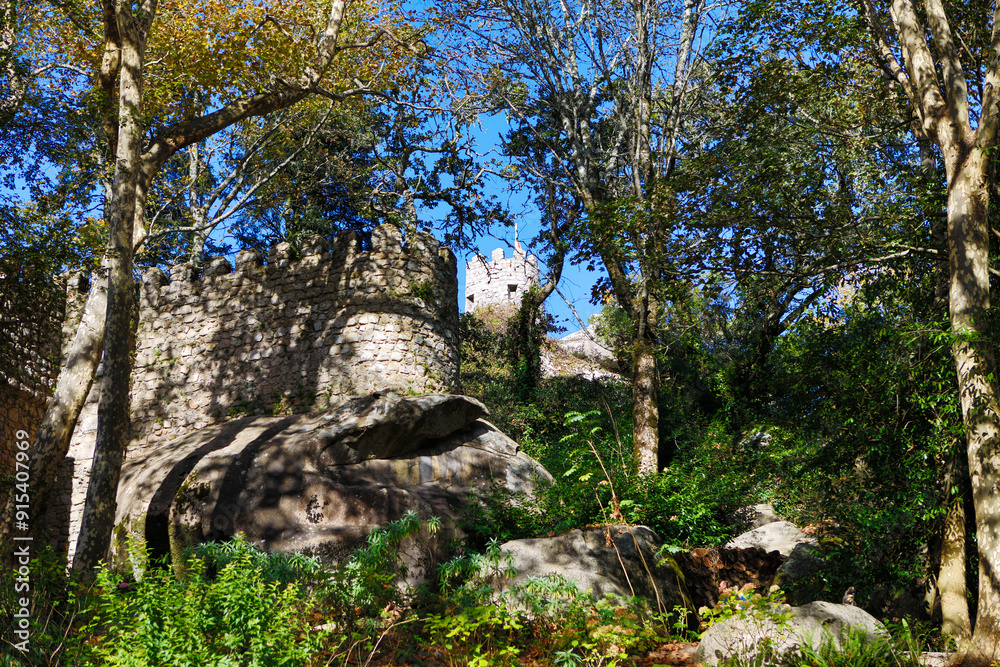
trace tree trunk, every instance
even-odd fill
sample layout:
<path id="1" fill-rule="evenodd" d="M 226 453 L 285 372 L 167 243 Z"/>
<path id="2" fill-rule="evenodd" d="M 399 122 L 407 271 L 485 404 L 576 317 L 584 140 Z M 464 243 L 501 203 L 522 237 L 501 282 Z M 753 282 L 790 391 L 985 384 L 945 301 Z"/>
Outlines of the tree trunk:
<path id="1" fill-rule="evenodd" d="M 15 53 L 17 42 L 18 17 L 16 0 L 5 0 L 0 3 L 0 70 L 6 80 L 6 87 L 0 94 L 0 122 L 6 122 L 15 115 L 24 98 L 27 86 L 23 73 L 19 70 Z"/>
<path id="2" fill-rule="evenodd" d="M 108 298 L 104 352 L 105 378 L 98 411 L 98 424 L 94 457 L 73 567 L 77 571 L 89 573 L 105 558 L 111 539 L 115 515 L 117 490 L 128 437 L 131 364 L 130 333 L 133 296 L 133 232 L 136 207 L 136 192 L 139 179 L 143 130 L 140 125 L 144 58 L 146 31 L 125 12 L 119 19 L 122 36 L 122 65 L 120 79 L 119 141 L 112 201 L 109 207 L 109 243 L 107 259 L 109 265 Z M 141 19 L 148 25 L 153 21 L 151 13 Z"/>
<path id="3" fill-rule="evenodd" d="M 633 439 L 638 471 L 642 474 L 655 473 L 658 469 L 659 437 L 658 412 L 658 382 L 655 351 L 653 344 L 644 333 L 640 333 L 634 344 L 632 377 L 633 389 Z"/>
<path id="4" fill-rule="evenodd" d="M 154 136 L 145 155 L 141 155 L 141 129 L 142 71 L 146 41 L 156 13 L 157 0 L 143 0 L 132 17 L 130 4 L 104 0 L 105 53 L 98 79 L 110 99 L 119 78 L 119 118 L 112 113 L 103 114 L 111 153 L 116 155 L 115 180 L 108 194 L 107 213 L 111 236 L 101 278 L 96 280 L 54 395 L 31 449 L 31 476 L 35 498 L 42 498 L 65 458 L 73 430 L 92 383 L 103 345 L 106 358 L 115 359 L 115 368 L 108 368 L 113 395 L 101 396 L 98 440 L 88 497 L 74 567 L 87 570 L 107 552 L 128 418 L 130 365 L 129 334 L 132 292 L 133 233 L 136 247 L 142 244 L 148 233 L 144 225 L 145 200 L 155 174 L 172 154 L 243 120 L 289 107 L 314 92 L 342 49 L 337 42 L 347 3 L 342 0 L 331 0 L 326 28 L 319 38 L 312 66 L 300 81 L 237 99 L 206 115 L 176 123 Z M 371 89 L 365 87 L 339 95 L 338 100 L 365 93 Z M 114 330 L 108 330 L 111 341 L 104 341 L 106 322 L 110 322 Z M 112 284 L 106 285 L 107 274 L 114 274 Z M 34 498 L 31 506 L 40 507 Z"/>
<path id="5" fill-rule="evenodd" d="M 969 652 L 970 659 L 986 664 L 991 657 L 1000 655 L 1000 413 L 997 402 L 993 354 L 988 338 L 985 317 L 989 308 L 987 186 L 980 163 L 985 158 L 977 148 L 970 148 L 955 156 L 946 156 L 949 189 L 948 204 L 948 224 L 950 275 L 950 312 L 952 328 L 956 338 L 953 344 L 963 416 L 966 429 L 970 479 L 976 522 L 979 559 L 979 602 L 976 626 Z"/>
<path id="6" fill-rule="evenodd" d="M 954 638 L 960 650 L 966 647 L 971 636 L 971 623 L 969 613 L 965 572 L 966 565 L 965 542 L 965 516 L 963 500 L 960 496 L 951 500 L 945 519 L 942 542 L 940 567 L 937 586 L 940 597 L 942 617 L 942 634 Z"/>
<path id="7" fill-rule="evenodd" d="M 38 524 L 44 507 L 54 501 L 52 495 L 68 452 L 73 430 L 91 388 L 96 370 L 100 361 L 104 338 L 105 314 L 107 303 L 107 263 L 91 279 L 90 291 L 82 313 L 81 320 L 70 346 L 53 395 L 36 434 L 29 453 L 29 470 L 32 492 L 31 506 L 33 514 L 32 526 L 35 532 L 36 548 L 48 544 L 48 536 L 42 533 L 44 527 Z M 0 527 L 0 541 L 8 542 L 10 526 L 6 521 Z"/>
<path id="8" fill-rule="evenodd" d="M 942 532 L 938 578 L 935 589 L 940 596 L 942 619 L 942 634 L 953 638 L 961 651 L 968 646 L 972 631 L 967 595 L 965 542 L 966 536 L 964 492 L 968 485 L 968 477 L 964 472 L 957 452 L 951 456 L 945 476 L 945 500 L 948 507 Z M 932 603 L 930 610 L 932 614 L 934 609 Z"/>
<path id="9" fill-rule="evenodd" d="M 187 152 L 189 172 L 189 178 L 191 182 L 188 200 L 189 211 L 192 217 L 191 226 L 195 228 L 192 232 L 188 252 L 188 261 L 195 270 L 200 273 L 203 265 L 205 243 L 211 230 L 207 226 L 208 209 L 203 200 L 201 191 L 202 167 L 198 143 L 190 145 Z"/>

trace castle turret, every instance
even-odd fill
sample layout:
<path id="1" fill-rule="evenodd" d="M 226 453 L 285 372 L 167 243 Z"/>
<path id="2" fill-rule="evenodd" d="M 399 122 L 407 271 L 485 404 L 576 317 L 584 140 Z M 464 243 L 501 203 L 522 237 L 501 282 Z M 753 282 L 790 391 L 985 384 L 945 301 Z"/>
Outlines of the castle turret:
<path id="1" fill-rule="evenodd" d="M 477 254 L 466 266 L 465 306 L 466 312 L 489 306 L 501 306 L 520 303 L 522 295 L 534 284 L 539 283 L 539 272 L 537 258 L 533 255 L 529 255 L 521 248 L 520 243 L 516 242 L 512 257 L 507 258 L 502 247 L 494 250 L 490 259 Z"/>

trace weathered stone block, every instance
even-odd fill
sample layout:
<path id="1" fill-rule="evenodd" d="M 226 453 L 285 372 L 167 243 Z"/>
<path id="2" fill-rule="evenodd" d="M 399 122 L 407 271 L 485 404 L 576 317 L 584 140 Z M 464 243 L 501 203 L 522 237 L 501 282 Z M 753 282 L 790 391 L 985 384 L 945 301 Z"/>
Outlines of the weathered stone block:
<path id="1" fill-rule="evenodd" d="M 205 261 L 203 275 L 206 277 L 216 277 L 231 274 L 233 269 L 232 265 L 227 258 L 221 256 L 209 258 Z"/>

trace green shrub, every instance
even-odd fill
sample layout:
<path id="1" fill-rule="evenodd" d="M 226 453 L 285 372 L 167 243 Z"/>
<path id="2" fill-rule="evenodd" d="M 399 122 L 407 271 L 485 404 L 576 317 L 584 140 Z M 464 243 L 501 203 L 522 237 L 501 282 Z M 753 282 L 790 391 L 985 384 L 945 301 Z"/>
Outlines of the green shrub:
<path id="1" fill-rule="evenodd" d="M 311 588 L 321 584 L 328 579 L 329 574 L 317 558 L 296 553 L 280 552 L 271 553 L 261 551 L 242 535 L 238 533 L 231 541 L 202 543 L 185 550 L 185 559 L 200 558 L 205 562 L 207 572 L 211 577 L 236 561 L 247 561 L 252 567 L 258 569 L 264 581 L 287 585 L 294 583 L 302 584 Z"/>
<path id="2" fill-rule="evenodd" d="M 49 548 L 32 555 L 29 567 L 29 590 L 24 592 L 16 579 L 20 574 L 12 567 L 3 567 L 0 571 L 0 627 L 3 633 L 0 642 L 0 664 L 17 666 L 26 665 L 58 665 L 63 655 L 78 655 L 86 650 L 86 635 L 82 635 L 77 627 L 86 615 L 90 601 L 89 588 L 80 583 L 76 575 L 67 572 L 65 558 L 57 555 Z M 20 599 L 25 597 L 29 600 L 30 634 L 26 653 L 15 646 L 21 640 L 13 635 L 15 611 L 21 608 Z M 7 564 L 10 552 L 6 547 L 0 561 Z"/>
<path id="3" fill-rule="evenodd" d="M 507 583 L 514 573 L 510 566 L 511 556 L 501 551 L 499 543 L 494 539 L 482 554 L 469 554 L 446 564 L 441 570 L 440 596 L 436 603 L 437 609 L 421 616 L 419 644 L 442 648 L 449 665 L 514 665 L 517 657 L 526 653 L 548 655 L 555 665 L 619 665 L 667 638 L 665 619 L 647 613 L 648 601 L 636 599 L 626 606 L 606 600 L 596 601 L 592 593 L 581 593 L 573 583 L 555 575 L 542 578 L 529 578 L 525 583 L 511 586 Z"/>
<path id="4" fill-rule="evenodd" d="M 873 640 L 861 629 L 853 632 L 849 632 L 841 638 L 840 647 L 832 641 L 824 641 L 817 650 L 809 645 L 802 646 L 799 651 L 788 655 L 780 662 L 780 667 L 885 667 L 889 665 L 896 667 L 918 667 L 923 664 L 920 658 L 920 652 L 904 650 L 892 642 L 878 639 Z"/>
<path id="5" fill-rule="evenodd" d="M 260 562 L 265 559 L 247 550 L 229 552 L 229 558 L 214 578 L 210 577 L 205 559 L 197 556 L 190 557 L 185 578 L 177 579 L 167 570 L 151 569 L 141 580 L 129 583 L 104 567 L 97 575 L 97 600 L 88 623 L 83 630 L 94 637 L 92 655 L 87 664 L 133 667 L 191 664 L 224 667 L 269 667 L 305 665 L 322 649 L 341 640 L 330 631 L 311 629 L 311 617 L 316 605 L 315 600 L 304 595 L 298 583 L 282 584 L 269 580 Z"/>
<path id="6" fill-rule="evenodd" d="M 358 549 L 347 562 L 337 568 L 327 583 L 324 599 L 338 609 L 345 624 L 360 619 L 379 619 L 382 611 L 388 604 L 403 604 L 403 594 L 397 582 L 406 575 L 406 569 L 402 563 L 400 547 L 405 539 L 416 536 L 423 528 L 419 518 L 412 510 L 399 520 L 389 523 L 383 528 L 377 528 L 371 532 L 366 545 Z M 440 524 L 439 520 L 432 518 L 426 522 L 426 530 L 432 535 L 436 533 Z"/>

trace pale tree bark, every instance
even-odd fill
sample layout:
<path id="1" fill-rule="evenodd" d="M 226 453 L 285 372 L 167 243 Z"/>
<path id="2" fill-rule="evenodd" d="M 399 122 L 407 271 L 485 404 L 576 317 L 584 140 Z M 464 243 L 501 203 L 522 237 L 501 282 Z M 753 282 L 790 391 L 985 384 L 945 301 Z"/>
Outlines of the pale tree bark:
<path id="1" fill-rule="evenodd" d="M 0 66 L 7 81 L 7 88 L 0 97 L 0 112 L 4 115 L 13 115 L 20 104 L 26 91 L 26 85 L 22 75 L 18 70 L 15 53 L 18 17 L 16 0 L 3 0 L 0 4 Z"/>
<path id="2" fill-rule="evenodd" d="M 205 242 L 212 230 L 206 223 L 208 215 L 207 207 L 201 195 L 200 189 L 201 181 L 204 175 L 205 167 L 202 162 L 199 144 L 194 144 L 186 149 L 189 169 L 190 189 L 188 193 L 188 210 L 191 217 L 192 225 L 188 254 L 188 262 L 198 270 L 202 267 Z"/>
<path id="3" fill-rule="evenodd" d="M 963 489 L 963 475 L 959 474 L 961 467 L 954 459 L 950 462 L 946 476 L 946 488 L 945 493 L 947 508 L 943 529 L 939 572 L 937 582 L 937 590 L 940 596 L 942 619 L 942 634 L 954 638 L 958 647 L 963 651 L 968 645 L 972 632 L 967 595 L 965 543 L 966 539 L 964 502 L 963 493 L 953 493 L 953 489 Z"/>
<path id="4" fill-rule="evenodd" d="M 1000 29 L 996 5 L 991 16 L 992 32 L 978 127 L 970 126 L 969 93 L 959 51 L 941 0 L 924 0 L 925 29 L 912 0 L 892 0 L 890 27 L 870 0 L 865 0 L 865 10 L 873 40 L 873 51 L 887 73 L 894 78 L 903 91 L 919 123 L 919 132 L 939 148 L 946 168 L 948 188 L 947 221 L 950 278 L 949 305 L 952 330 L 956 337 L 953 346 L 965 430 L 979 555 L 979 600 L 977 618 L 966 660 L 971 664 L 985 664 L 1000 656 L 1000 417 L 992 351 L 985 316 L 990 306 L 988 267 L 989 241 L 987 215 L 989 188 L 989 154 L 996 148 L 1000 111 L 997 104 L 1000 93 Z M 892 49 L 889 31 L 894 33 L 903 58 L 898 59 Z M 926 37 L 929 33 L 936 53 L 932 54 Z"/>
<path id="5" fill-rule="evenodd" d="M 115 16 L 121 40 L 121 65 L 119 79 L 119 103 L 116 165 L 111 202 L 108 207 L 109 241 L 106 256 L 108 267 L 108 302 L 105 321 L 104 359 L 105 373 L 98 411 L 97 438 L 84 512 L 73 562 L 74 570 L 89 572 L 106 557 L 113 527 L 119 478 L 128 439 L 131 360 L 129 341 L 133 299 L 133 233 L 144 129 L 141 125 L 144 59 L 148 36 L 157 10 L 157 0 L 146 0 L 140 7 L 138 16 L 133 16 L 130 3 L 117 1 Z"/>
<path id="6" fill-rule="evenodd" d="M 988 229 L 986 219 L 987 188 L 982 175 L 983 155 L 973 157 L 973 165 L 958 163 L 949 175 L 949 221 L 948 228 L 951 273 L 950 302 L 952 329 L 958 337 L 952 347 L 957 369 L 963 416 L 966 429 L 970 479 L 976 518 L 976 534 L 979 553 L 979 602 L 975 630 L 969 648 L 970 657 L 984 661 L 1000 656 L 1000 418 L 994 374 L 995 364 L 985 322 L 986 311 L 989 307 L 988 250 Z"/>
<path id="7" fill-rule="evenodd" d="M 937 584 L 941 607 L 942 619 L 941 635 L 953 637 L 960 650 L 967 646 L 971 636 L 971 628 L 965 571 L 966 565 L 965 542 L 965 515 L 963 501 L 961 497 L 950 500 L 947 510 L 943 532 L 941 562 Z"/>

